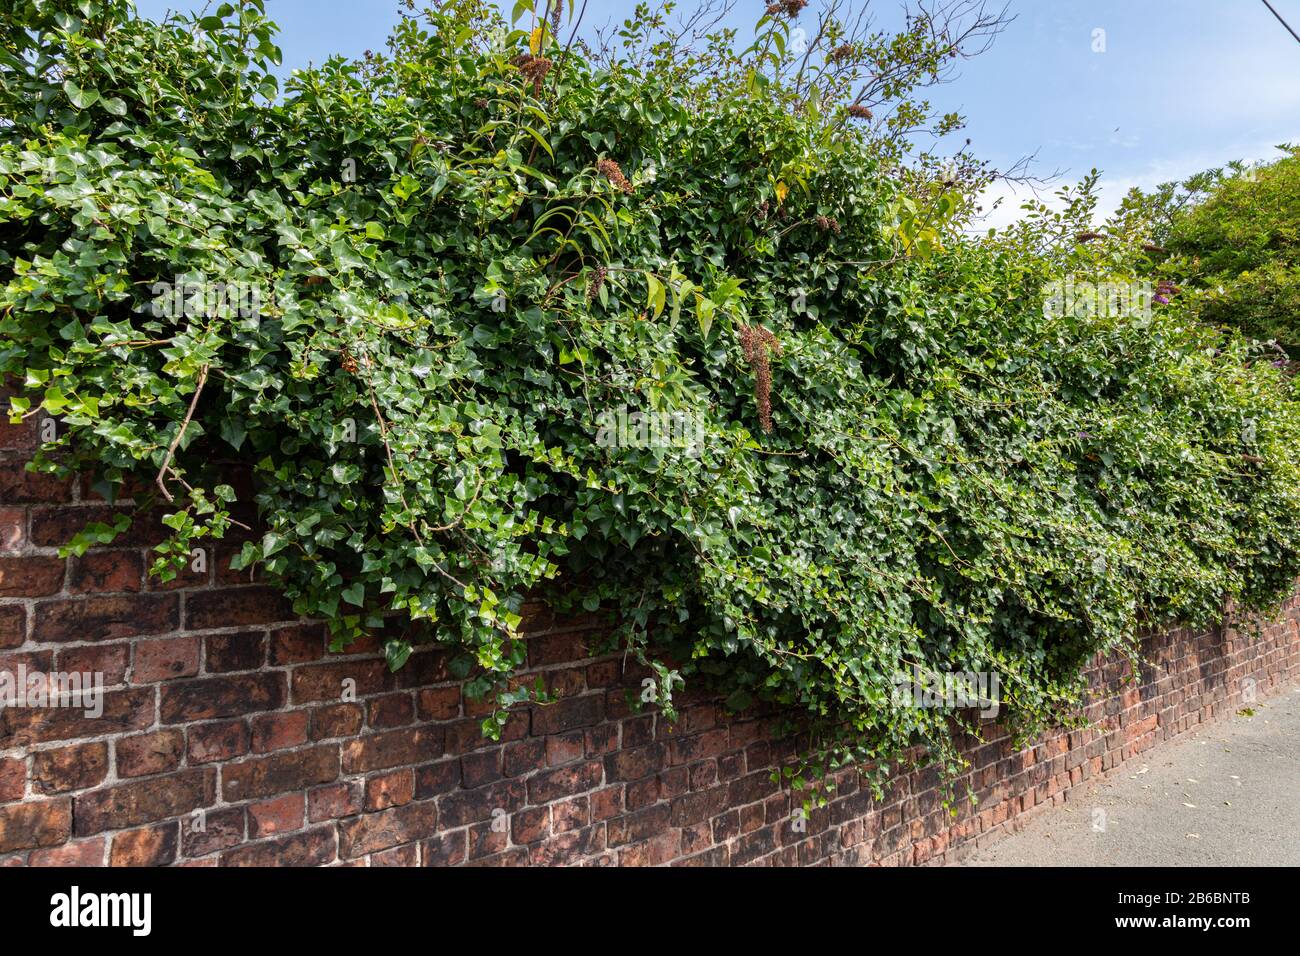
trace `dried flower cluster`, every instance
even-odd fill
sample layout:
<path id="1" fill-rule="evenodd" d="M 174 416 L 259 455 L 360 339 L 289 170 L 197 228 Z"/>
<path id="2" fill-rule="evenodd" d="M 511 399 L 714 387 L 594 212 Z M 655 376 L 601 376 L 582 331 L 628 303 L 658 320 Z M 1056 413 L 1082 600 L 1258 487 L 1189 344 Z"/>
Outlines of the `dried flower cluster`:
<path id="1" fill-rule="evenodd" d="M 591 302 L 599 295 L 606 279 L 608 270 L 604 265 L 598 265 L 594 270 L 591 280 L 586 293 L 587 301 Z"/>
<path id="2" fill-rule="evenodd" d="M 543 56 L 530 54 L 521 54 L 513 58 L 512 62 L 528 80 L 532 82 L 535 91 L 539 91 L 545 77 L 549 72 L 553 64 L 551 59 Z"/>
<path id="3" fill-rule="evenodd" d="M 870 120 L 873 118 L 873 113 L 868 107 L 858 104 L 853 104 L 848 107 L 847 111 L 849 116 L 859 119 Z"/>
<path id="4" fill-rule="evenodd" d="M 1105 238 L 1103 234 L 1090 231 L 1082 232 L 1076 235 L 1076 241 L 1080 243 L 1084 243 Z"/>
<path id="5" fill-rule="evenodd" d="M 827 55 L 828 62 L 836 63 L 849 58 L 853 54 L 854 50 L 853 44 L 849 43 L 844 43 L 831 49 Z"/>
<path id="6" fill-rule="evenodd" d="M 779 16 L 796 17 L 808 4 L 808 0 L 777 0 L 777 2 L 770 3 L 766 9 L 767 14 L 774 17 Z"/>
<path id="7" fill-rule="evenodd" d="M 623 192 L 629 194 L 633 192 L 633 186 L 625 177 L 618 163 L 609 159 L 600 159 L 596 165 L 598 172 Z"/>
<path id="8" fill-rule="evenodd" d="M 739 331 L 744 359 L 749 364 L 755 380 L 755 398 L 761 427 L 766 434 L 772 431 L 771 405 L 771 374 L 770 363 L 771 355 L 781 355 L 781 346 L 774 334 L 767 327 L 742 325 Z"/>
<path id="9" fill-rule="evenodd" d="M 841 226 L 836 218 L 822 215 L 818 215 L 815 220 L 817 227 L 822 231 L 831 231 L 838 235 L 841 231 Z"/>

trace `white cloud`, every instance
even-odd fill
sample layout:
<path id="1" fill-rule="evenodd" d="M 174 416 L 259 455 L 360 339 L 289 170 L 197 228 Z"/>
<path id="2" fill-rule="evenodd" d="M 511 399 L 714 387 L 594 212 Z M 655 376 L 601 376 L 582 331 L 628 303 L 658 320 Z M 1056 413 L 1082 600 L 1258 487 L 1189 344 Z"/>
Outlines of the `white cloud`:
<path id="1" fill-rule="evenodd" d="M 1231 145 L 1218 149 L 1156 159 L 1133 171 L 1116 175 L 1102 175 L 1097 184 L 1098 201 L 1095 222 L 1099 224 L 1110 216 L 1131 188 L 1149 190 L 1165 182 L 1183 180 L 1197 172 L 1224 165 L 1233 160 L 1251 162 L 1277 160 L 1282 154 L 1277 151 L 1278 141 L 1256 141 L 1251 143 Z M 991 227 L 1002 229 L 1023 217 L 1024 211 L 1018 207 L 1034 193 L 1026 186 L 996 182 L 981 194 L 981 202 L 987 216 L 976 224 L 976 231 L 982 232 Z M 1039 191 L 1038 198 L 1054 209 L 1062 205 L 1054 194 L 1055 188 L 1078 181 L 1067 174 L 1046 189 Z M 1300 144 L 1300 130 L 1291 140 Z M 994 203 L 1000 199 L 1000 205 L 993 210 Z"/>

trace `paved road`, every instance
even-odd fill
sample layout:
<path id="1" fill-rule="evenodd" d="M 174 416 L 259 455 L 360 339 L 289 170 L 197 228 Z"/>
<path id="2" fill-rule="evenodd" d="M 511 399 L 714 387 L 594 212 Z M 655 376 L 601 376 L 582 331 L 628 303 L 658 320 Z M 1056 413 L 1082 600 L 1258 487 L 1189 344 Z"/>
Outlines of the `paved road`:
<path id="1" fill-rule="evenodd" d="M 1165 744 L 1127 762 L 1110 778 L 1087 785 L 1064 806 L 1043 811 L 1020 831 L 974 852 L 956 866 L 1112 866 L 1157 865 L 1300 866 L 1300 686 L 1275 695 L 1254 706 L 1255 715 L 1221 718 L 1179 742 Z"/>

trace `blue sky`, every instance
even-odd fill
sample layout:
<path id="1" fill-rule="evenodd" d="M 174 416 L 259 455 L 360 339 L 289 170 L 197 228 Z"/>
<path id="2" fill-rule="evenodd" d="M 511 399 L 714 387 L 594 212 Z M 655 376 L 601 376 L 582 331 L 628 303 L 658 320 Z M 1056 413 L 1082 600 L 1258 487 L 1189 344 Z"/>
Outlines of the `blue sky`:
<path id="1" fill-rule="evenodd" d="M 1094 166 L 1101 170 L 1103 205 L 1112 206 L 1131 185 L 1148 186 L 1236 158 L 1252 161 L 1276 156 L 1275 144 L 1300 141 L 1300 46 L 1259 0 L 1009 0 L 1014 21 L 983 56 L 965 63 L 955 81 L 933 92 L 935 105 L 965 113 L 975 153 L 1003 168 L 1027 154 L 1038 154 L 1032 170 L 1044 175 L 1060 170 L 1063 181 L 1074 181 Z M 397 14 L 397 0 L 268 0 L 268 12 L 280 25 L 285 70 L 320 61 L 332 53 L 359 55 L 366 49 L 380 50 Z M 633 0 L 589 0 L 587 22 L 593 26 L 627 14 Z M 167 10 L 202 7 L 202 0 L 136 0 L 144 16 L 157 17 Z M 749 26 L 765 5 L 763 0 L 740 0 L 734 23 Z M 1280 13 L 1300 32 L 1300 0 L 1271 0 Z M 1011 215 L 1020 198 L 1009 193 L 1003 210 L 989 221 L 999 224 Z M 875 0 L 884 23 L 896 14 L 894 0 Z M 1104 52 L 1097 52 L 1097 30 L 1104 31 Z"/>

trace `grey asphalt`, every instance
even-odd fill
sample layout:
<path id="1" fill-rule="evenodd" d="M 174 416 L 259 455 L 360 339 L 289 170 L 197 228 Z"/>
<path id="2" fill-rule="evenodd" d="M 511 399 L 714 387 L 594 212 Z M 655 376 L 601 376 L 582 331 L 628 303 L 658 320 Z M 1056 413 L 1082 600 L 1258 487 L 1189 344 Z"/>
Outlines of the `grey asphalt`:
<path id="1" fill-rule="evenodd" d="M 1291 687 L 1252 706 L 1256 716 L 1233 715 L 1215 720 L 1180 740 L 1162 744 L 1122 765 L 1108 777 L 1086 785 L 1063 806 L 1047 809 L 1030 820 L 1024 829 L 976 850 L 953 865 L 972 866 L 1132 866 L 1151 865 L 1300 866 L 1300 687 Z"/>

